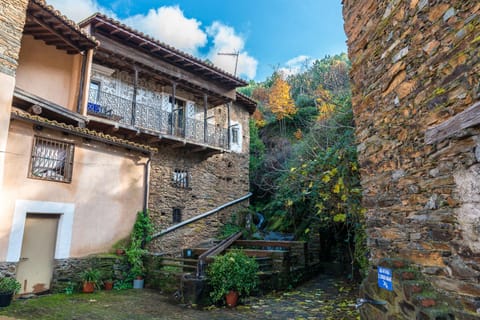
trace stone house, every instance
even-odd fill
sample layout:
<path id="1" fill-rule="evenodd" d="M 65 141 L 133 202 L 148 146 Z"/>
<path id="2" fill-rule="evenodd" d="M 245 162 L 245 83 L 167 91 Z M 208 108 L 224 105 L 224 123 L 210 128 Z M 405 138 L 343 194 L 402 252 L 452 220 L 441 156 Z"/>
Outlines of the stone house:
<path id="1" fill-rule="evenodd" d="M 356 132 L 363 190 L 363 203 L 367 210 L 366 224 L 372 267 L 362 286 L 361 297 L 385 301 L 386 305 L 364 304 L 360 308 L 363 319 L 480 319 L 480 211 L 478 206 L 480 191 L 480 5 L 479 1 L 457 0 L 452 1 L 432 0 L 343 0 L 343 6 L 350 58 L 352 62 L 351 76 L 353 91 L 353 106 L 357 128 Z"/>
<path id="2" fill-rule="evenodd" d="M 245 205 L 248 195 L 249 114 L 255 110 L 256 103 L 236 93 L 235 89 L 247 83 L 195 58 L 154 40 L 102 15 L 95 15 L 84 21 L 81 28 L 41 0 L 8 0 L 1 10 L 0 25 L 0 236 L 0 274 L 14 275 L 22 283 L 22 293 L 48 290 L 58 268 L 75 268 L 79 260 L 90 255 L 110 251 L 115 243 L 128 237 L 138 211 L 149 209 L 158 231 L 230 202 Z M 187 225 L 154 242 L 152 250 L 180 249 L 178 245 L 211 237 L 229 215 L 228 209 Z"/>

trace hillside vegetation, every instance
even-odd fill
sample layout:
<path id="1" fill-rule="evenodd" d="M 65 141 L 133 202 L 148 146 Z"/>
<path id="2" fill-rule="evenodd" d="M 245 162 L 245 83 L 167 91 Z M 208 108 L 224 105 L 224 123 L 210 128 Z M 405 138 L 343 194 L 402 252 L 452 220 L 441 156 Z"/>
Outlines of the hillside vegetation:
<path id="1" fill-rule="evenodd" d="M 345 53 L 315 61 L 311 64 L 305 66 L 302 72 L 287 76 L 278 71 L 274 72 L 266 81 L 259 83 L 252 82 L 241 92 L 259 101 L 259 106 L 251 122 L 250 181 L 254 196 L 252 203 L 254 210 L 266 216 L 267 230 L 295 234 L 297 239 L 307 239 L 312 232 L 319 232 L 324 260 L 341 260 L 352 265 L 352 274 L 366 267 L 367 261 L 363 223 L 363 210 L 360 204 L 361 192 L 354 136 L 354 128 L 348 72 L 350 64 Z"/>

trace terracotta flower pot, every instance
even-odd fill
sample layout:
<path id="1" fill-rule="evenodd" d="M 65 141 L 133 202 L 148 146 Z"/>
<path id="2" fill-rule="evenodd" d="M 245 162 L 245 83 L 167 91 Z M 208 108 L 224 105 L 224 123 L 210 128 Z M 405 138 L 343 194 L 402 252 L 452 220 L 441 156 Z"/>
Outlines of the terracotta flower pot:
<path id="1" fill-rule="evenodd" d="M 84 282 L 83 285 L 82 292 L 85 293 L 93 293 L 95 288 L 95 283 L 93 282 Z"/>
<path id="2" fill-rule="evenodd" d="M 105 281 L 104 284 L 104 289 L 107 291 L 109 291 L 113 289 L 113 283 L 114 285 L 113 281 Z"/>
<path id="3" fill-rule="evenodd" d="M 232 290 L 227 294 L 226 295 L 226 302 L 228 307 L 235 307 L 237 304 L 239 295 L 238 292 Z"/>

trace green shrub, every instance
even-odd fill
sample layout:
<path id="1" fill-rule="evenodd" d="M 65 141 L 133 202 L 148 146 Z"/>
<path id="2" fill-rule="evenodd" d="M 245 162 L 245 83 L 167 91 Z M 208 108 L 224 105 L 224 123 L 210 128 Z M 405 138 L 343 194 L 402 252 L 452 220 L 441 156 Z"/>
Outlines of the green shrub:
<path id="1" fill-rule="evenodd" d="M 240 250 L 232 250 L 224 255 L 216 257 L 213 263 L 209 264 L 207 271 L 208 281 L 213 289 L 210 295 L 214 302 L 216 302 L 224 299 L 225 295 L 231 290 L 236 291 L 241 295 L 248 295 L 258 286 L 258 265 L 255 258 L 248 257 L 245 253 Z"/>
<path id="2" fill-rule="evenodd" d="M 0 279 L 0 293 L 3 294 L 16 293 L 20 291 L 21 285 L 15 278 L 11 277 L 3 277 L 1 278 Z"/>

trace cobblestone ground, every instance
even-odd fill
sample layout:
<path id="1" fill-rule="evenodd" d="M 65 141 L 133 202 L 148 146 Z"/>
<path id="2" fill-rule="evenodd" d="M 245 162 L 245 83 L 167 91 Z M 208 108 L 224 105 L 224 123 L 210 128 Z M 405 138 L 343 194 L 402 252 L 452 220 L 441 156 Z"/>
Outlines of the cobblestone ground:
<path id="1" fill-rule="evenodd" d="M 0 310 L 0 319 L 32 319 L 64 319 L 78 320 L 119 319 L 140 320 L 147 319 L 184 320 L 257 319 L 280 319 L 284 320 L 327 319 L 331 320 L 346 319 L 359 319 L 354 303 L 358 291 L 356 286 L 350 284 L 341 279 L 328 276 L 321 275 L 288 292 L 272 293 L 266 296 L 249 298 L 236 308 L 232 309 L 211 307 L 203 310 L 194 309 L 188 306 L 173 304 L 170 298 L 152 290 L 133 290 L 106 292 L 103 291 L 92 295 L 78 294 L 68 296 L 63 294 L 46 296 L 28 300 L 17 300 L 9 307 Z"/>

